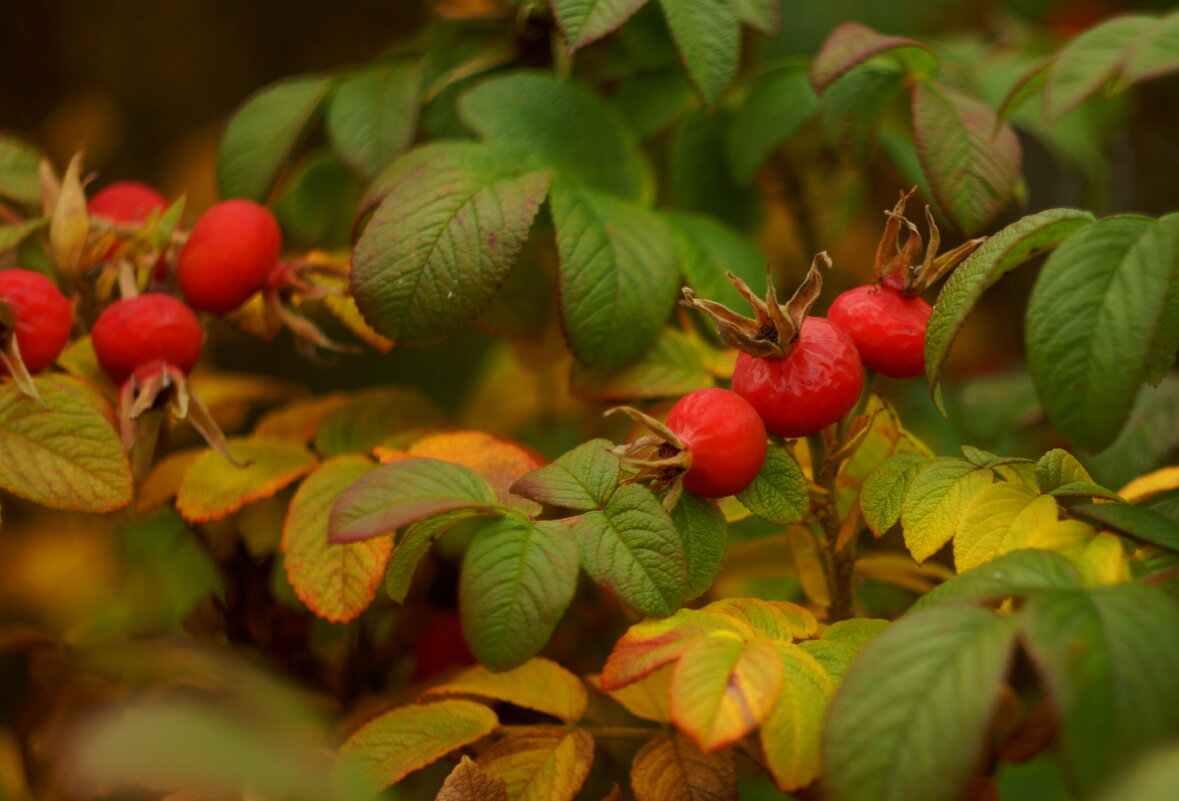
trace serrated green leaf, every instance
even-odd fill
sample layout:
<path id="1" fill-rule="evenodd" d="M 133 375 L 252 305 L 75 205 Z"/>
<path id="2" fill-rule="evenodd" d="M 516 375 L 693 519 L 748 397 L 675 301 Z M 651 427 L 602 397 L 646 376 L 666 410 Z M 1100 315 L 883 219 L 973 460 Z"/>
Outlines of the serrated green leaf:
<path id="1" fill-rule="evenodd" d="M 1179 70 L 1179 12 L 1174 12 L 1149 25 L 1146 29 L 1132 44 L 1125 54 L 1125 59 L 1121 66 L 1121 81 L 1127 84 L 1132 84 L 1174 72 Z"/>
<path id="2" fill-rule="evenodd" d="M 1055 55 L 1038 62 L 1026 72 L 1011 86 L 999 107 L 996 121 L 997 125 L 1005 123 L 1029 100 L 1035 95 L 1041 92 L 1046 83 L 1055 59 Z"/>
<path id="3" fill-rule="evenodd" d="M 871 58 L 882 54 L 897 62 L 908 74 L 919 77 L 926 77 L 936 69 L 938 61 L 936 55 L 920 42 L 911 38 L 883 35 L 859 23 L 846 22 L 833 30 L 812 62 L 810 70 L 810 81 L 816 92 L 823 93 L 841 77 L 857 66 Z"/>
<path id="4" fill-rule="evenodd" d="M 833 801 L 871 798 L 878 801 L 953 801 L 964 789 L 982 754 L 990 720 L 1013 651 L 1016 629 L 1014 620 L 977 607 L 949 606 L 908 614 L 884 631 L 850 668 L 833 700 L 827 720 L 823 781 Z M 917 758 L 922 753 L 936 758 Z"/>
<path id="5" fill-rule="evenodd" d="M 1069 513 L 1103 527 L 1127 534 L 1136 539 L 1155 544 L 1174 551 L 1179 551 L 1179 523 L 1148 507 L 1127 504 L 1112 503 L 1108 504 L 1086 504 L 1069 507 Z"/>
<path id="6" fill-rule="evenodd" d="M 674 244 L 669 228 L 655 212 L 617 198 L 560 184 L 554 187 L 551 205 L 556 228 L 560 270 L 561 309 L 565 332 L 577 357 L 590 367 L 617 367 L 639 357 L 648 347 L 672 310 L 679 289 Z"/>
<path id="7" fill-rule="evenodd" d="M 860 653 L 890 625 L 890 621 L 881 619 L 867 618 L 855 618 L 847 620 L 838 621 L 829 626 L 823 633 L 823 639 L 830 642 L 835 642 L 846 646 L 856 653 Z"/>
<path id="8" fill-rule="evenodd" d="M 925 344 L 926 375 L 935 401 L 945 416 L 945 410 L 941 400 L 939 386 L 941 371 L 954 340 L 983 293 L 1009 271 L 1053 248 L 1095 219 L 1090 212 L 1071 209 L 1050 209 L 1026 217 L 1007 226 L 987 240 L 956 268 L 942 288 L 927 325 Z"/>
<path id="9" fill-rule="evenodd" d="M 1056 56 L 1043 89 L 1043 106 L 1045 119 L 1050 122 L 1058 120 L 1115 77 L 1120 64 L 1139 35 L 1159 21 L 1147 16 L 1136 15 L 1112 18 L 1085 31 L 1070 41 Z"/>
<path id="10" fill-rule="evenodd" d="M 280 171 L 302 139 L 331 88 L 331 78 L 319 75 L 309 75 L 285 79 L 265 87 L 252 95 L 240 106 L 227 126 L 218 150 L 217 161 L 217 176 L 221 196 L 227 198 L 240 197 L 263 202 L 276 182 Z"/>
<path id="11" fill-rule="evenodd" d="M 697 107 L 681 119 L 673 131 L 666 150 L 666 179 L 670 203 L 679 207 L 708 214 L 745 231 L 754 228 L 761 214 L 758 196 L 754 187 L 739 185 L 724 158 L 718 158 L 718 153 L 723 153 L 732 115 L 726 108 L 710 111 Z"/>
<path id="12" fill-rule="evenodd" d="M 913 479 L 922 466 L 928 461 L 923 455 L 912 453 L 902 453 L 889 459 L 871 472 L 865 480 L 860 495 L 860 509 L 864 519 L 875 536 L 880 537 L 900 520 L 904 498 Z"/>
<path id="13" fill-rule="evenodd" d="M 416 133 L 421 77 L 418 63 L 397 63 L 378 66 L 352 75 L 340 84 L 329 101 L 326 114 L 326 129 L 329 140 L 340 157 L 369 180 L 375 178 L 395 157 L 408 148 Z"/>
<path id="14" fill-rule="evenodd" d="M 895 65 L 887 63 L 869 63 L 847 73 L 830 86 L 823 96 L 823 121 L 828 141 L 834 146 L 847 153 L 855 163 L 861 162 L 867 157 L 869 148 L 876 136 L 880 120 L 889 104 L 903 89 L 904 72 Z"/>
<path id="15" fill-rule="evenodd" d="M 352 292 L 365 319 L 378 331 L 396 341 L 416 346 L 442 342 L 485 308 L 514 265 L 541 203 L 548 193 L 550 177 L 546 172 L 521 173 L 517 160 L 499 147 L 467 142 L 451 142 L 421 146 L 394 162 L 378 182 L 386 193 L 356 245 L 351 276 Z"/>
<path id="16" fill-rule="evenodd" d="M 906 546 L 919 564 L 931 556 L 953 537 L 973 495 L 992 483 L 994 478 L 990 470 L 980 469 L 960 459 L 937 458 L 924 465 L 912 480 L 903 502 L 901 517 Z"/>
<path id="17" fill-rule="evenodd" d="M 476 657 L 491 670 L 506 670 L 520 665 L 538 653 L 548 641 L 574 594 L 579 570 L 579 548 L 571 530 L 560 522 L 534 523 L 518 515 L 507 515 L 484 525 L 471 541 L 463 561 L 459 590 L 460 605 L 465 637 Z"/>
<path id="18" fill-rule="evenodd" d="M 725 155 L 734 178 L 739 184 L 747 185 L 752 181 L 759 167 L 776 147 L 790 139 L 818 113 L 821 103 L 810 85 L 805 68 L 801 65 L 790 65 L 766 71 L 751 82 L 745 101 L 729 120 L 725 138 Z"/>
<path id="19" fill-rule="evenodd" d="M 407 596 L 417 567 L 435 541 L 452 527 L 463 521 L 479 515 L 479 510 L 471 509 L 462 509 L 426 518 L 408 526 L 398 539 L 396 547 L 389 561 L 385 577 L 385 589 L 390 598 L 398 603 L 404 603 Z"/>
<path id="20" fill-rule="evenodd" d="M 610 450 L 615 446 L 609 440 L 598 438 L 589 441 L 566 453 L 550 464 L 533 471 L 519 479 L 511 488 L 511 492 L 546 504 L 574 510 L 588 510 L 601 508 L 617 488 L 621 472 L 621 462 Z"/>
<path id="21" fill-rule="evenodd" d="M 574 525 L 574 532 L 580 541 L 582 565 L 594 580 L 614 593 L 624 604 L 640 613 L 660 617 L 671 614 L 684 600 L 688 585 L 687 561 L 682 540 L 671 519 L 651 492 L 642 485 L 628 484 L 617 488 L 602 511 L 589 511 Z"/>
<path id="22" fill-rule="evenodd" d="M 582 47 L 606 36 L 621 27 L 648 0 L 552 0 L 553 12 L 565 38 L 570 52 L 576 51 Z"/>
<path id="23" fill-rule="evenodd" d="M 1080 481 L 1065 483 L 1049 491 L 1048 494 L 1060 497 L 1081 497 L 1104 498 L 1120 502 L 1125 500 L 1116 493 L 1092 482 Z"/>
<path id="24" fill-rule="evenodd" d="M 1047 591 L 1032 596 L 1019 614 L 1025 646 L 1042 673 L 1061 722 L 1058 736 L 1066 772 L 1076 789 L 1085 796 L 1129 765 L 1135 756 L 1179 733 L 1179 685 L 1173 680 L 1179 669 L 1179 640 L 1173 635 L 1179 628 L 1179 607 L 1159 588 L 1134 583 L 1083 591 Z"/>
<path id="25" fill-rule="evenodd" d="M 1035 467 L 1037 483 L 1042 492 L 1050 492 L 1064 485 L 1076 482 L 1092 482 L 1092 478 L 1075 456 L 1067 451 L 1058 448 L 1047 452 L 1037 461 Z"/>
<path id="26" fill-rule="evenodd" d="M 1020 174 L 1020 145 L 1010 125 L 1002 125 L 994 135 L 996 118 L 993 110 L 981 101 L 931 81 L 917 84 L 912 93 L 912 121 L 919 158 L 934 198 L 942 213 L 965 235 L 972 235 L 992 221 L 1014 197 Z"/>
<path id="27" fill-rule="evenodd" d="M 711 585 L 723 564 L 727 530 L 727 524 L 723 514 L 715 503 L 685 491 L 669 515 L 682 539 L 688 573 L 688 582 L 685 601 L 702 595 Z"/>
<path id="28" fill-rule="evenodd" d="M 570 373 L 570 390 L 577 396 L 592 400 L 618 400 L 642 398 L 663 398 L 680 396 L 692 391 L 713 386 L 714 382 L 706 364 L 700 341 L 676 328 L 664 327 L 651 345 L 637 360 L 621 367 L 593 368 L 575 362 Z"/>
<path id="29" fill-rule="evenodd" d="M 715 107 L 736 73 L 740 56 L 740 23 L 735 6 L 728 0 L 660 0 L 666 20 L 686 69 L 706 105 Z"/>
<path id="30" fill-rule="evenodd" d="M 1179 402 L 1179 376 L 1169 376 L 1157 387 L 1144 387 L 1139 393 L 1126 425 L 1111 445 L 1094 456 L 1083 458 L 1084 464 L 1102 485 L 1118 487 L 1160 466 L 1169 453 L 1179 444 L 1179 416 L 1173 413 Z"/>
<path id="31" fill-rule="evenodd" d="M 331 152 L 323 150 L 310 154 L 295 167 L 285 190 L 274 206 L 274 213 L 283 230 L 284 240 L 295 245 L 325 249 L 345 247 L 350 243 L 356 209 L 364 192 L 364 187 L 356 176 Z"/>
<path id="32" fill-rule="evenodd" d="M 328 456 L 349 453 L 370 453 L 376 447 L 405 432 L 444 425 L 447 419 L 429 399 L 415 389 L 407 387 L 386 386 L 372 388 L 353 394 L 342 403 L 334 403 L 315 428 L 315 447 L 321 454 Z"/>
<path id="33" fill-rule="evenodd" d="M 1081 589 L 1082 578 L 1075 565 L 1064 556 L 1056 552 L 1034 549 L 1026 549 L 1009 552 L 968 571 L 940 585 L 918 599 L 912 608 L 916 610 L 945 603 L 973 603 L 996 600 L 1010 596 L 1023 595 L 1046 589 Z"/>
<path id="34" fill-rule="evenodd" d="M 844 644 L 821 639 L 804 641 L 799 643 L 799 647 L 814 658 L 822 667 L 834 683 L 840 683 L 857 656 L 857 652 Z"/>
<path id="35" fill-rule="evenodd" d="M 39 165 L 44 156 L 38 148 L 23 138 L 9 133 L 0 134 L 0 196 L 27 205 L 32 206 L 40 203 L 41 197 L 39 174 Z"/>
<path id="36" fill-rule="evenodd" d="M 777 33 L 780 23 L 781 5 L 780 0 L 732 0 L 738 16 L 741 21 L 766 36 L 772 36 Z"/>
<path id="37" fill-rule="evenodd" d="M 376 468 L 339 495 L 332 509 L 329 524 L 329 541 L 335 543 L 353 542 L 387 534 L 421 520 L 445 513 L 466 509 L 495 514 L 501 511 L 496 493 L 484 479 L 471 469 L 461 465 L 429 458 L 408 458 Z"/>
<path id="38" fill-rule="evenodd" d="M 671 225 L 676 239 L 680 268 L 687 283 L 698 295 L 734 308 L 740 308 L 743 300 L 725 274 L 731 272 L 752 286 L 758 286 L 764 280 L 767 259 L 755 244 L 735 229 L 710 216 L 683 211 L 664 211 L 661 216 Z"/>
<path id="39" fill-rule="evenodd" d="M 753 513 L 773 523 L 786 524 L 799 522 L 809 509 L 809 498 L 806 478 L 794 457 L 782 447 L 769 447 L 767 451 L 765 462 L 752 483 L 737 495 L 738 500 Z"/>
<path id="40" fill-rule="evenodd" d="M 1139 217 L 1116 217 L 1091 224 L 1065 241 L 1047 260 L 1029 300 L 1026 328 L 1029 367 L 1045 410 L 1051 421 L 1079 447 L 1095 452 L 1112 443 L 1128 417 L 1139 389 L 1148 376 L 1152 349 L 1163 326 L 1170 292 L 1179 273 L 1179 215 L 1172 215 L 1155 222 Z"/>
<path id="41" fill-rule="evenodd" d="M 650 169 L 634 137 L 610 106 L 583 84 L 543 73 L 521 72 L 485 80 L 462 97 L 459 107 L 463 120 L 484 139 L 511 149 L 517 159 L 551 171 L 564 180 L 641 203 L 649 202 L 654 191 Z"/>
<path id="42" fill-rule="evenodd" d="M 681 69 L 675 68 L 652 72 L 643 72 L 631 75 L 624 79 L 611 102 L 639 139 L 644 141 L 658 134 L 684 113 L 696 105 L 696 96 L 689 81 Z"/>

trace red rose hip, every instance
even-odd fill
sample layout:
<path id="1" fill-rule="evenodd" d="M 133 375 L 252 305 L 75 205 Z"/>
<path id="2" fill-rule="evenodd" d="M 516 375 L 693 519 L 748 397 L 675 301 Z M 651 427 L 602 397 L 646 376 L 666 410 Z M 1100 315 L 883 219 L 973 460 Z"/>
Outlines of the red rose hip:
<path id="1" fill-rule="evenodd" d="M 142 366 L 163 362 L 187 373 L 197 362 L 202 348 L 203 330 L 194 313 L 179 300 L 163 294 L 148 294 L 116 302 L 103 311 L 92 329 L 92 341 L 100 364 L 112 381 L 121 385 Z"/>
<path id="2" fill-rule="evenodd" d="M 251 201 L 236 199 L 216 204 L 207 210 L 193 227 L 178 259 L 177 275 L 180 286 L 188 302 L 195 308 L 215 314 L 224 314 L 239 306 L 265 285 L 268 275 L 277 266 L 281 249 L 281 233 L 277 221 L 267 208 Z"/>
<path id="3" fill-rule="evenodd" d="M 52 281 L 42 274 L 17 268 L 0 271 L 0 298 L 7 302 L 15 313 L 14 330 L 22 361 L 29 373 L 37 373 L 52 365 L 68 341 L 73 323 L 72 305 Z"/>
<path id="4" fill-rule="evenodd" d="M 741 492 L 755 479 L 764 462 L 767 448 L 765 428 L 757 412 L 750 403 L 736 393 L 719 388 L 697 390 L 682 397 L 672 408 L 667 419 L 667 427 L 678 436 L 691 456 L 691 464 L 683 479 L 685 489 L 705 498 L 721 498 Z"/>
<path id="5" fill-rule="evenodd" d="M 169 202 L 152 187 L 140 182 L 132 181 L 123 181 L 111 184 L 95 194 L 88 204 L 88 212 L 93 217 L 99 217 L 119 223 L 133 223 L 145 221 L 153 210 L 165 211 Z"/>
<path id="6" fill-rule="evenodd" d="M 829 309 L 828 318 L 846 331 L 854 342 L 866 367 L 889 377 L 897 379 L 907 379 L 921 375 L 924 371 L 924 338 L 931 311 L 931 306 L 919 297 L 908 297 L 892 287 L 874 284 L 857 287 L 838 296 Z"/>

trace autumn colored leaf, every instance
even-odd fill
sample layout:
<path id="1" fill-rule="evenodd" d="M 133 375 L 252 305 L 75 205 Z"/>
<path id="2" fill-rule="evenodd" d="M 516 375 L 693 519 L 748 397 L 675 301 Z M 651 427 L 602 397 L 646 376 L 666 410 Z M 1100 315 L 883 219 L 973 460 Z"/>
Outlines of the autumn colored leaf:
<path id="1" fill-rule="evenodd" d="M 177 508 L 186 519 L 192 522 L 204 522 L 221 519 L 237 511 L 246 504 L 272 495 L 311 470 L 318 460 L 302 445 L 291 441 L 265 438 L 237 438 L 229 440 L 230 453 L 245 467 L 235 465 L 216 451 L 208 450 L 195 459 L 186 472 L 177 492 Z"/>
<path id="2" fill-rule="evenodd" d="M 588 700 L 585 687 L 576 676 L 555 662 L 542 658 L 534 658 L 511 670 L 500 672 L 493 672 L 481 665 L 470 668 L 442 685 L 427 690 L 423 696 L 450 695 L 470 695 L 502 701 L 548 714 L 571 723 L 579 720 L 585 711 Z"/>
<path id="3" fill-rule="evenodd" d="M 787 642 L 814 636 L 818 629 L 818 622 L 812 613 L 804 607 L 785 601 L 767 601 L 757 598 L 729 598 L 714 602 L 705 607 L 707 612 L 723 614 L 745 623 L 760 637 Z"/>
<path id="4" fill-rule="evenodd" d="M 1160 493 L 1179 488 L 1179 466 L 1163 468 L 1133 480 L 1122 487 L 1118 494 L 1131 503 L 1140 503 Z"/>
<path id="5" fill-rule="evenodd" d="M 116 431 L 102 410 L 110 407 L 94 391 L 75 379 L 62 376 L 39 376 L 33 380 L 44 405 L 26 396 L 12 382 L 0 386 L 0 489 L 49 507 L 63 510 L 96 513 L 108 512 L 128 505 L 132 499 L 132 480 L 130 464 Z"/>
<path id="6" fill-rule="evenodd" d="M 669 617 L 644 621 L 631 627 L 616 644 L 605 665 L 601 677 L 602 688 L 608 691 L 616 690 L 638 680 L 660 667 L 679 658 L 697 639 L 718 632 L 729 632 L 745 637 L 753 637 L 753 630 L 743 622 L 729 616 L 701 610 L 681 609 Z"/>
<path id="7" fill-rule="evenodd" d="M 608 691 L 601 689 L 601 675 L 586 676 L 587 681 L 624 707 L 632 714 L 641 718 L 661 723 L 671 723 L 670 696 L 670 687 L 673 665 L 666 665 L 657 669 L 640 679 L 615 690 Z"/>
<path id="8" fill-rule="evenodd" d="M 761 723 L 772 707 L 782 680 L 782 666 L 775 644 L 762 639 L 746 640 L 731 632 L 718 631 L 697 639 L 681 655 L 673 672 L 671 684 L 671 708 L 673 721 L 679 729 L 689 736 L 703 752 L 711 752 L 737 742 Z"/>
<path id="9" fill-rule="evenodd" d="M 835 692 L 835 684 L 821 664 L 812 656 L 798 646 L 780 643 L 775 647 L 782 666 L 782 682 L 772 707 L 761 728 L 760 737 L 769 770 L 780 790 L 791 791 L 811 783 L 821 772 L 821 744 L 823 725 L 828 705 Z"/>
<path id="10" fill-rule="evenodd" d="M 205 452 L 206 448 L 193 448 L 171 453 L 156 463 L 139 484 L 136 495 L 136 511 L 141 513 L 152 509 L 167 501 L 175 495 L 187 471 L 193 462 Z"/>
<path id="11" fill-rule="evenodd" d="M 467 756 L 463 756 L 459 764 L 453 769 L 444 782 L 439 794 L 435 797 L 435 801 L 508 801 L 505 782 L 501 778 L 490 775 Z"/>
<path id="12" fill-rule="evenodd" d="M 306 444 L 314 438 L 324 418 L 333 411 L 349 402 L 349 397 L 342 393 L 296 399 L 268 412 L 262 416 L 252 432 L 254 436 L 293 440 Z"/>
<path id="13" fill-rule="evenodd" d="M 509 801 L 571 801 L 583 785 L 593 763 L 594 739 L 585 729 L 551 725 L 541 725 L 513 729 L 478 758 L 478 763 L 487 773 L 505 780 Z"/>
<path id="14" fill-rule="evenodd" d="M 434 762 L 453 750 L 473 742 L 494 730 L 498 723 L 496 714 L 484 705 L 465 700 L 447 699 L 436 702 L 397 708 L 378 717 L 353 734 L 339 749 L 336 759 L 336 774 L 342 786 L 366 796 L 375 795 L 410 773 Z"/>
<path id="15" fill-rule="evenodd" d="M 524 512 L 534 514 L 540 511 L 539 505 L 513 495 L 509 490 L 518 479 L 541 466 L 543 459 L 536 453 L 516 443 L 478 431 L 454 431 L 428 435 L 412 443 L 407 450 L 410 456 L 427 457 L 464 465 L 482 476 L 496 492 L 497 496 L 508 505 L 519 505 Z"/>
<path id="16" fill-rule="evenodd" d="M 994 481 L 992 470 L 978 468 L 962 459 L 938 458 L 924 465 L 912 480 L 903 502 L 901 518 L 906 546 L 919 564 L 931 556 L 953 537 L 973 496 Z"/>
<path id="17" fill-rule="evenodd" d="M 786 528 L 786 538 L 795 572 L 809 601 L 820 606 L 830 606 L 830 597 L 826 574 L 813 532 L 804 525 L 793 525 Z"/>
<path id="18" fill-rule="evenodd" d="M 392 537 L 376 538 L 357 543 L 333 545 L 328 542 L 327 534 L 329 513 L 337 495 L 373 468 L 373 464 L 362 456 L 344 455 L 324 461 L 303 481 L 291 501 L 282 532 L 283 562 L 288 580 L 302 602 L 319 616 L 336 623 L 346 623 L 358 616 L 372 601 L 383 578 L 392 547 Z"/>
<path id="19" fill-rule="evenodd" d="M 919 75 L 928 75 L 937 67 L 937 57 L 922 42 L 908 38 L 883 35 L 859 23 L 849 22 L 837 27 L 828 37 L 812 62 L 810 72 L 811 84 L 816 92 L 822 93 L 841 76 L 870 58 L 886 53 L 895 59 L 911 73 Z"/>
<path id="20" fill-rule="evenodd" d="M 735 801 L 738 797 L 735 764 L 731 750 L 703 754 L 688 738 L 678 734 L 663 734 L 651 740 L 636 754 L 631 773 L 631 782 L 637 801 Z"/>

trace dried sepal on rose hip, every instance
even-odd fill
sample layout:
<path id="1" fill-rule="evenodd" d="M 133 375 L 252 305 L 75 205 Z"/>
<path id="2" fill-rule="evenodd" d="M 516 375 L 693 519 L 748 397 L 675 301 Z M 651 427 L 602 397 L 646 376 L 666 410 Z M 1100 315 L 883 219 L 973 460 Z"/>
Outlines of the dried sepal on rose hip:
<path id="1" fill-rule="evenodd" d="M 929 244 L 922 255 L 922 238 L 916 226 L 904 216 L 905 204 L 915 190 L 902 193 L 888 220 L 876 253 L 874 268 L 876 279 L 873 283 L 848 290 L 837 297 L 828 311 L 828 318 L 845 329 L 853 339 L 867 368 L 892 378 L 905 379 L 921 375 L 924 371 L 924 338 L 932 307 L 919 297 L 928 287 L 948 273 L 984 241 L 986 237 L 970 240 L 939 257 L 940 233 L 927 205 L 925 211 L 930 234 Z M 908 233 L 904 243 L 900 241 L 902 232 Z"/>
<path id="2" fill-rule="evenodd" d="M 678 499 L 680 487 L 704 498 L 722 498 L 741 492 L 755 479 L 765 460 L 767 446 L 765 428 L 755 409 L 736 393 L 720 388 L 709 388 L 694 391 L 680 398 L 670 410 L 665 424 L 631 407 L 616 407 L 606 413 L 622 412 L 651 430 L 652 434 L 622 446 L 614 451 L 626 465 L 637 472 L 631 480 L 653 479 L 654 488 L 659 491 L 669 490 L 664 502 L 672 508 Z"/>
<path id="3" fill-rule="evenodd" d="M 754 310 L 755 318 L 747 318 L 716 302 L 697 298 L 691 288 L 684 288 L 684 305 L 705 312 L 714 322 L 722 342 L 740 351 L 732 377 L 732 390 L 752 404 L 770 433 L 790 438 L 812 435 L 841 418 L 855 406 L 863 387 L 862 361 L 848 333 L 822 317 L 807 316 L 823 287 L 819 265 L 832 266 L 826 252 L 816 255 L 804 282 L 786 304 L 779 303 L 772 282 L 767 274 L 767 297 L 763 301 L 739 278 L 728 272 L 729 279 Z"/>
<path id="4" fill-rule="evenodd" d="M 35 399 L 40 400 L 31 376 L 51 366 L 69 340 L 73 322 L 73 309 L 69 300 L 50 279 L 39 273 L 18 268 L 0 270 L 0 374 L 7 373 L 22 392 Z"/>

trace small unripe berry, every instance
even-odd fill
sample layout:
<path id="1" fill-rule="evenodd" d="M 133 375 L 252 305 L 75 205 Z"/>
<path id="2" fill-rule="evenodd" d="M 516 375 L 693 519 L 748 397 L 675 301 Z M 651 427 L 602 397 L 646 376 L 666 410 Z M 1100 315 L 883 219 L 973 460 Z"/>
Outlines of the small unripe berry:
<path id="1" fill-rule="evenodd" d="M 187 373 L 197 362 L 202 348 L 203 330 L 195 314 L 179 300 L 163 294 L 148 294 L 116 302 L 103 311 L 92 329 L 92 342 L 100 364 L 112 381 L 120 385 L 139 368 L 162 361 Z"/>
<path id="2" fill-rule="evenodd" d="M 263 206 L 248 200 L 234 199 L 215 204 L 205 212 L 193 227 L 178 259 L 177 278 L 187 300 L 194 308 L 216 314 L 224 314 L 238 307 L 265 285 L 268 276 L 278 263 L 281 247 L 281 231 L 273 215 Z"/>
<path id="3" fill-rule="evenodd" d="M 8 302 L 15 313 L 14 329 L 22 360 L 29 373 L 37 373 L 52 365 L 68 341 L 73 323 L 73 312 L 70 302 L 50 279 L 39 273 L 15 268 L 0 271 L 0 298 Z"/>

